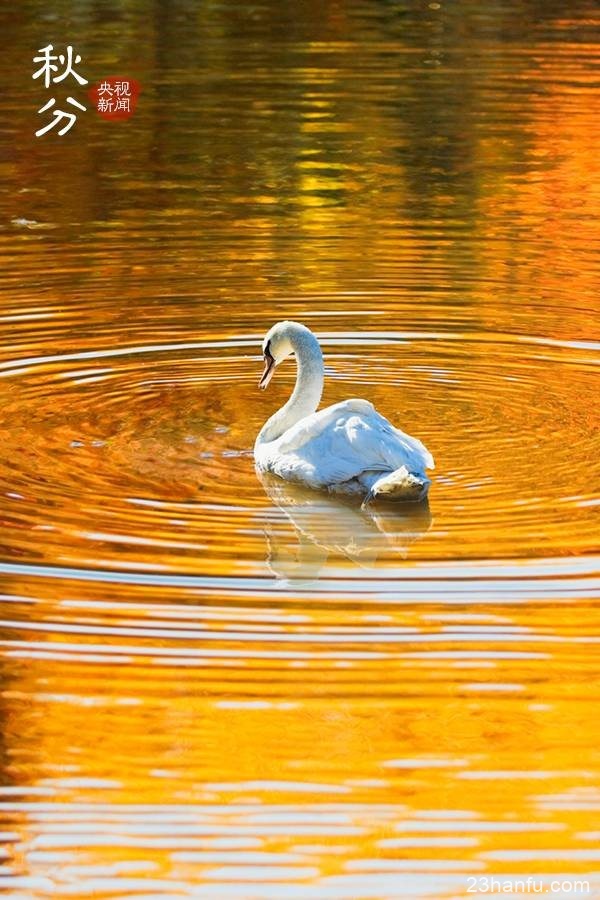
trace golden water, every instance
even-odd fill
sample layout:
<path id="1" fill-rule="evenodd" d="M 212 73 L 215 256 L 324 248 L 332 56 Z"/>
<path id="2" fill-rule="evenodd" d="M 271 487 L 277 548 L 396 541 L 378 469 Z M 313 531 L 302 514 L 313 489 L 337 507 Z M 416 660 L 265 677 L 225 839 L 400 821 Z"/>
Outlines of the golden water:
<path id="1" fill-rule="evenodd" d="M 598 514 L 598 172 L 597 9 L 592 2 L 274 2 L 28 2 L 2 14 L 4 81 L 0 200 L 1 442 L 0 449 L 1 883 L 15 898 L 76 897 L 345 900 L 467 897 L 474 878 L 587 879 L 590 896 L 600 896 Z M 437 459 L 428 511 L 364 515 L 356 508 L 255 476 L 251 450 L 257 430 L 293 387 L 291 363 L 259 394 L 260 339 L 274 321 L 286 317 L 304 321 L 321 337 L 327 365 L 325 403 L 363 395 L 398 425 L 423 439 Z M 31 77 L 33 52 L 51 41 L 75 44 L 90 82 L 115 73 L 141 81 L 139 111 L 127 122 L 104 121 L 90 109 L 66 137 L 33 138 L 45 92 Z"/>

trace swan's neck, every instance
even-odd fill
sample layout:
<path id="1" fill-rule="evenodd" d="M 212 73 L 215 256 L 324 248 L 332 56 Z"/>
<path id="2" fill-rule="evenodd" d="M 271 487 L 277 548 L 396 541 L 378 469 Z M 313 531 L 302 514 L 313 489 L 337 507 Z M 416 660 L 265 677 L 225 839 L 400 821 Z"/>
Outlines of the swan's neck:
<path id="1" fill-rule="evenodd" d="M 297 377 L 295 386 L 292 394 L 284 406 L 268 419 L 257 437 L 256 446 L 276 440 L 298 421 L 311 414 L 317 409 L 322 395 L 324 376 L 323 356 L 318 341 L 310 332 L 295 340 L 293 346 L 297 362 Z"/>

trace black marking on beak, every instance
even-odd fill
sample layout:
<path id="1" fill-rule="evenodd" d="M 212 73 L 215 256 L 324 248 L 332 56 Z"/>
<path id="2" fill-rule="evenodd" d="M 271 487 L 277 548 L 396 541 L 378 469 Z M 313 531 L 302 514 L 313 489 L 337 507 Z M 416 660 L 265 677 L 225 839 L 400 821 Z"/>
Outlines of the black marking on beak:
<path id="1" fill-rule="evenodd" d="M 275 360 L 270 351 L 270 342 L 268 342 L 264 350 L 264 355 L 265 365 L 259 384 L 259 389 L 265 389 L 268 385 L 272 377 L 276 365 Z"/>

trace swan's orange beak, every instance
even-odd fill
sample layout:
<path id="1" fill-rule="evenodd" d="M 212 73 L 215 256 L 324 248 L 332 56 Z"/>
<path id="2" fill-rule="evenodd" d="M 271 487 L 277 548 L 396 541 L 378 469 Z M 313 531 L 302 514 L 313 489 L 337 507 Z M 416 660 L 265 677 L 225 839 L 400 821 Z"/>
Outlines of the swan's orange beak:
<path id="1" fill-rule="evenodd" d="M 275 366 L 275 360 L 269 351 L 268 347 L 266 347 L 264 355 L 265 365 L 259 384 L 259 388 L 264 390 L 268 385 L 274 372 Z"/>

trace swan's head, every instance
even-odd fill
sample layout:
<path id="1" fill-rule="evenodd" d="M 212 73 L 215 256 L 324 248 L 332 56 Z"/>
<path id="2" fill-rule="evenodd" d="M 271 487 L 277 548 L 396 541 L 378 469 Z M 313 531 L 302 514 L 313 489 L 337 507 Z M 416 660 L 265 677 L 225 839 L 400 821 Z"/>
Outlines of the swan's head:
<path id="1" fill-rule="evenodd" d="M 274 325 L 265 336 L 262 345 L 265 366 L 259 384 L 260 389 L 266 389 L 273 375 L 275 368 L 289 356 L 296 352 L 299 346 L 308 342 L 318 345 L 316 339 L 310 330 L 300 323 L 292 321 L 282 321 Z"/>

